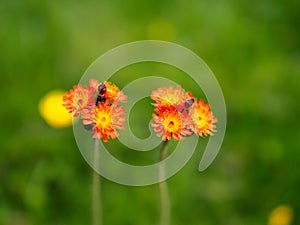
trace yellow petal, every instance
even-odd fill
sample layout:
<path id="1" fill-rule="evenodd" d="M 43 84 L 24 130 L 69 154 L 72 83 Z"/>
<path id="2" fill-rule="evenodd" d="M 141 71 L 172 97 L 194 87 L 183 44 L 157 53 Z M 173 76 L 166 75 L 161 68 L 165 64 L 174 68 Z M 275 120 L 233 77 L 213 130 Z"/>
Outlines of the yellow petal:
<path id="1" fill-rule="evenodd" d="M 60 90 L 54 90 L 48 93 L 40 100 L 39 105 L 39 111 L 41 115 L 48 124 L 52 127 L 57 128 L 61 128 L 69 126 L 72 124 L 72 114 L 67 112 L 67 110 L 62 106 L 63 102 L 62 99 L 65 94 L 65 92 Z"/>

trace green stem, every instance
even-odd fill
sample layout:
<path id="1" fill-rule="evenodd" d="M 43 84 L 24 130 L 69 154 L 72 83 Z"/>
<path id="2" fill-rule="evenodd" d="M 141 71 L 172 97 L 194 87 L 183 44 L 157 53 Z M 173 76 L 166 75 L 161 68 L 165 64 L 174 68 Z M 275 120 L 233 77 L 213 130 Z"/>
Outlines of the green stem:
<path id="1" fill-rule="evenodd" d="M 170 202 L 169 198 L 168 187 L 166 181 L 164 180 L 159 183 L 160 201 L 160 225 L 169 225 L 170 223 Z M 167 152 L 168 141 L 164 141 L 163 144 L 160 154 L 159 159 L 160 162 L 166 158 Z M 165 168 L 163 163 L 161 163 L 159 167 L 159 178 L 160 180 L 165 179 Z"/>
<path id="2" fill-rule="evenodd" d="M 93 173 L 92 188 L 92 224 L 95 225 L 100 225 L 102 224 L 101 213 L 101 204 L 100 193 L 101 183 L 100 176 L 94 169 Z M 98 169 L 98 158 L 99 144 L 99 140 L 97 139 L 95 139 L 94 148 L 94 168 Z"/>

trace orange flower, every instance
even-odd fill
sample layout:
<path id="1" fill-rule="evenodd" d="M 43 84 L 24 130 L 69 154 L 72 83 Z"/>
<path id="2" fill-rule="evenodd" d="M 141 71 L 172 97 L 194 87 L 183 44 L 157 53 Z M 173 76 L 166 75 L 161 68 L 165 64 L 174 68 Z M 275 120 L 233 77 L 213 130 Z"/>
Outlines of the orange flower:
<path id="1" fill-rule="evenodd" d="M 91 104 L 82 110 L 81 115 L 82 123 L 85 129 L 88 130 L 92 130 L 94 128 L 95 122 L 94 117 L 95 113 L 95 109 L 96 105 L 95 104 Z"/>
<path id="2" fill-rule="evenodd" d="M 170 140 L 172 136 L 174 140 L 184 139 L 182 138 L 186 136 L 192 135 L 191 131 L 187 129 L 189 123 L 188 122 L 187 118 L 182 117 L 182 116 L 177 110 L 174 106 L 170 106 L 167 110 L 165 110 L 158 115 L 154 114 L 151 116 L 154 118 L 154 122 L 151 124 L 154 129 L 155 132 L 157 132 L 157 136 L 161 137 L 162 135 L 162 139 L 163 141 Z"/>
<path id="3" fill-rule="evenodd" d="M 95 106 L 93 110 L 90 112 L 95 112 L 90 123 L 94 125 L 93 134 L 93 138 L 99 138 L 99 139 L 103 137 L 104 142 L 108 142 L 109 138 L 114 139 L 118 136 L 116 129 L 124 129 L 123 123 L 127 120 L 121 116 L 125 113 L 125 109 L 123 107 L 116 104 L 111 105 L 107 103 L 103 102 L 97 106 Z"/>
<path id="4" fill-rule="evenodd" d="M 107 89 L 104 95 L 108 101 L 112 101 L 125 102 L 127 100 L 127 96 L 123 94 L 120 90 L 116 85 L 111 83 L 112 82 L 105 81 L 104 84 L 106 85 L 106 89 Z"/>
<path id="5" fill-rule="evenodd" d="M 159 137 L 162 136 L 163 141 L 170 140 L 172 136 L 174 140 L 178 140 L 183 138 L 183 137 L 192 135 L 194 133 L 201 136 L 213 135 L 213 132 L 216 132 L 215 128 L 216 128 L 215 124 L 217 120 L 213 115 L 213 114 L 210 110 L 209 104 L 204 104 L 204 100 L 200 100 L 197 104 L 197 99 L 193 97 L 190 92 L 186 93 L 180 86 L 175 87 L 171 86 L 169 87 L 162 87 L 152 92 L 151 97 L 156 102 L 152 104 L 155 106 L 154 112 L 155 112 L 152 116 L 154 119 L 152 126 Z"/>
<path id="6" fill-rule="evenodd" d="M 106 101 L 110 101 L 126 102 L 127 98 L 127 96 L 123 94 L 117 86 L 108 81 L 105 81 L 101 84 L 104 84 L 106 88 L 106 90 L 104 94 Z M 99 85 L 102 85 L 95 79 L 90 79 L 89 84 L 90 87 L 96 92 L 100 91 L 98 89 Z"/>
<path id="7" fill-rule="evenodd" d="M 204 100 L 202 98 L 199 102 L 198 104 L 196 101 L 191 109 L 190 113 L 193 123 L 192 127 L 191 125 L 191 130 L 202 137 L 204 136 L 213 135 L 216 130 L 216 125 L 214 124 L 218 121 L 210 110 L 210 105 L 208 104 L 204 104 Z"/>
<path id="8" fill-rule="evenodd" d="M 184 104 L 186 100 L 191 98 L 189 94 L 185 93 L 185 91 L 178 85 L 174 90 L 174 86 L 168 87 L 163 87 L 153 91 L 150 97 L 156 102 L 153 104 L 155 107 L 154 112 L 156 113 L 152 115 L 154 119 L 152 126 L 157 133 L 158 137 L 162 136 L 162 140 L 166 141 L 171 139 L 172 136 L 174 140 L 184 139 L 182 138 L 186 136 L 192 135 L 192 131 L 187 128 L 190 126 L 191 121 L 189 117 L 184 112 Z"/>
<path id="9" fill-rule="evenodd" d="M 63 96 L 63 102 L 64 102 L 63 106 L 67 109 L 69 113 L 73 113 L 73 116 L 76 117 L 80 114 L 83 109 L 89 104 L 93 102 L 94 101 L 93 94 L 94 96 L 94 92 L 92 88 L 88 87 L 84 87 L 80 84 L 77 86 L 73 86 L 73 90 L 72 88 L 71 90 L 66 92 L 66 96 Z"/>
<path id="10" fill-rule="evenodd" d="M 89 80 L 89 87 L 91 87 L 94 91 L 95 92 L 99 91 L 98 90 L 98 86 L 100 85 L 98 81 L 95 79 L 93 78 Z"/>
<path id="11" fill-rule="evenodd" d="M 93 138 L 103 138 L 104 142 L 108 142 L 109 138 L 113 139 L 118 136 L 116 129 L 124 129 L 124 123 L 127 119 L 122 117 L 126 112 L 124 108 L 117 103 L 126 101 L 127 96 L 123 94 L 117 86 L 107 81 L 100 83 L 95 79 L 90 79 L 88 87 L 82 87 L 82 85 L 74 86 L 70 91 L 66 92 L 66 96 L 63 97 L 64 104 L 63 105 L 76 118 L 80 113 L 81 115 L 82 122 L 85 129 L 93 131 Z"/>
<path id="12" fill-rule="evenodd" d="M 171 87 L 163 87 L 159 88 L 156 90 L 152 91 L 151 98 L 157 102 L 153 104 L 153 105 L 157 107 L 158 105 L 160 107 L 172 105 L 180 105 L 184 103 L 188 98 L 190 98 L 189 94 L 185 93 L 185 91 L 179 86 L 177 86 L 175 90 L 173 86 L 169 86 Z"/>

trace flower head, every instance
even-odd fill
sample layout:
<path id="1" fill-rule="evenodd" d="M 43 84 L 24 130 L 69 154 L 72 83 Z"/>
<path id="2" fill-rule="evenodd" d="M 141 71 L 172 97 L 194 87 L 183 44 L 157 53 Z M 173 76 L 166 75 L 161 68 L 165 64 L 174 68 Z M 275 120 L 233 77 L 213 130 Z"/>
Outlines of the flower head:
<path id="1" fill-rule="evenodd" d="M 197 100 L 190 92 L 186 92 L 179 86 L 175 87 L 171 86 L 169 87 L 162 87 L 152 92 L 151 97 L 156 102 L 152 104 L 155 106 L 154 113 L 152 116 L 154 120 L 151 124 L 158 136 L 161 137 L 163 141 L 169 140 L 173 137 L 174 140 L 178 140 L 191 135 L 194 133 L 201 136 L 213 135 L 213 132 L 216 132 L 215 128 L 216 128 L 215 124 L 217 120 L 213 115 L 213 114 L 210 110 L 209 104 L 204 104 L 204 100 L 200 99 L 199 104 Z"/>
<path id="2" fill-rule="evenodd" d="M 109 138 L 114 139 L 118 136 L 116 129 L 124 129 L 123 123 L 127 120 L 124 118 L 122 118 L 122 115 L 125 114 L 125 109 L 121 106 L 113 104 L 113 105 L 108 104 L 104 102 L 103 102 L 97 106 L 95 106 L 94 110 L 94 114 L 92 118 L 92 119 L 94 126 L 93 133 L 93 137 L 99 139 L 103 137 L 104 142 L 108 142 Z"/>
<path id="3" fill-rule="evenodd" d="M 108 101 L 110 101 L 125 102 L 127 100 L 127 96 L 123 94 L 120 90 L 116 85 L 111 83 L 112 82 L 105 81 L 104 83 L 106 87 L 106 91 L 104 95 Z"/>
<path id="4" fill-rule="evenodd" d="M 123 92 L 114 84 L 108 81 L 103 81 L 105 82 L 100 83 L 95 79 L 90 79 L 89 84 L 90 87 L 96 92 L 104 96 L 106 100 L 111 102 L 114 101 L 122 102 L 126 102 L 127 98 L 127 96 L 123 94 Z"/>
<path id="5" fill-rule="evenodd" d="M 268 225 L 289 225 L 292 223 L 294 215 L 293 209 L 291 206 L 287 205 L 283 205 L 279 206 L 273 210 L 269 218 L 269 220 Z"/>
<path id="6" fill-rule="evenodd" d="M 169 109 L 162 111 L 159 115 L 155 114 L 151 115 L 154 119 L 154 123 L 153 121 L 152 126 L 157 133 L 158 137 L 162 136 L 162 140 L 166 141 L 171 139 L 172 136 L 174 140 L 178 140 L 183 138 L 183 137 L 191 135 L 192 133 L 191 131 L 187 129 L 189 122 L 188 118 L 182 116 L 177 110 L 174 106 L 170 106 Z"/>
<path id="7" fill-rule="evenodd" d="M 90 87 L 84 87 L 80 84 L 77 86 L 73 86 L 73 90 L 72 88 L 71 90 L 66 92 L 66 96 L 63 96 L 63 100 L 64 104 L 62 105 L 70 112 L 68 113 L 73 113 L 73 116 L 76 117 L 80 114 L 83 109 L 87 107 L 87 105 L 92 103 L 94 99 L 93 94 L 94 96 L 94 90 Z"/>
<path id="8" fill-rule="evenodd" d="M 163 141 L 169 140 L 173 137 L 174 140 L 178 140 L 183 138 L 192 134 L 191 130 L 188 128 L 191 121 L 187 114 L 183 113 L 184 109 L 184 104 L 187 99 L 191 97 L 179 86 L 175 87 L 171 86 L 169 87 L 163 87 L 153 91 L 150 97 L 156 102 L 153 104 L 155 107 L 154 112 L 155 112 L 152 116 L 154 120 L 152 126 L 157 133 L 158 137 L 162 136 Z"/>
<path id="9" fill-rule="evenodd" d="M 158 88 L 158 89 L 153 91 L 150 97 L 154 100 L 155 100 L 154 106 L 165 106 L 174 105 L 172 106 L 180 105 L 189 98 L 188 94 L 179 86 L 178 86 L 175 88 L 172 86 L 168 87 L 164 87 Z"/>
<path id="10" fill-rule="evenodd" d="M 41 115 L 49 125 L 55 128 L 61 128 L 69 126 L 72 124 L 72 117 L 65 108 L 61 107 L 63 103 L 62 97 L 64 96 L 64 92 L 60 90 L 53 90 L 48 93 L 40 100 L 39 105 L 39 111 Z"/>
<path id="11" fill-rule="evenodd" d="M 93 92 L 97 92 L 98 88 L 99 84 L 100 85 L 98 81 L 99 80 L 97 80 L 93 78 L 89 80 L 89 87 L 90 87 L 95 91 Z"/>
<path id="12" fill-rule="evenodd" d="M 193 123 L 191 127 L 191 130 L 202 137 L 204 136 L 213 135 L 216 130 L 216 126 L 215 124 L 218 120 L 214 117 L 213 113 L 210 109 L 210 105 L 209 104 L 205 104 L 203 99 L 202 99 L 197 103 L 196 101 L 192 108 L 190 112 Z"/>
<path id="13" fill-rule="evenodd" d="M 89 86 L 85 87 L 81 85 L 75 86 L 70 91 L 66 92 L 66 96 L 63 97 L 64 104 L 62 105 L 75 117 L 81 116 L 81 118 L 84 128 L 93 132 L 93 138 L 103 138 L 104 142 L 107 142 L 110 138 L 113 139 L 118 136 L 116 129 L 124 129 L 123 123 L 127 120 L 122 117 L 126 112 L 124 108 L 117 103 L 126 101 L 127 96 L 123 94 L 117 86 L 107 81 L 100 83 L 95 79 L 91 79 L 89 82 Z"/>

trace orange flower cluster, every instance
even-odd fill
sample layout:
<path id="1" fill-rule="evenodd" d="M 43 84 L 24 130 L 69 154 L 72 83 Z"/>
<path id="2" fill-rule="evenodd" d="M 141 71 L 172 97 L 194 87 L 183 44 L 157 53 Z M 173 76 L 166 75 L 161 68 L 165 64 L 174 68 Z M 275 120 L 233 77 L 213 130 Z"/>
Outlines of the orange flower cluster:
<path id="1" fill-rule="evenodd" d="M 156 102 L 152 104 L 155 106 L 154 112 L 152 116 L 155 121 L 151 124 L 158 136 L 162 138 L 163 142 L 172 138 L 175 140 L 183 139 L 184 137 L 192 135 L 194 133 L 201 136 L 213 135 L 215 131 L 217 119 L 214 117 L 209 104 L 204 104 L 204 99 L 197 100 L 190 92 L 186 92 L 179 86 L 175 87 L 171 86 L 169 87 L 162 87 L 152 92 L 151 97 Z"/>
<path id="2" fill-rule="evenodd" d="M 126 113 L 125 109 L 118 103 L 127 101 L 127 96 L 123 94 L 117 86 L 107 81 L 100 83 L 95 79 L 91 79 L 89 82 L 89 86 L 85 87 L 81 85 L 75 86 L 71 90 L 66 92 L 66 96 L 63 97 L 64 107 L 75 117 L 81 116 L 82 122 L 85 128 L 93 131 L 93 138 L 97 138 L 99 139 L 103 138 L 104 142 L 108 142 L 109 138 L 114 139 L 118 136 L 116 129 L 124 129 L 123 125 L 126 120 L 126 118 L 121 117 Z"/>

